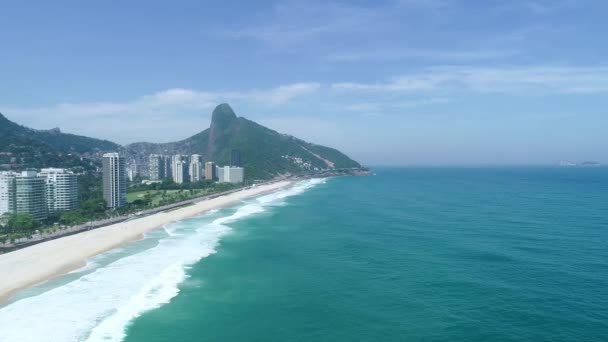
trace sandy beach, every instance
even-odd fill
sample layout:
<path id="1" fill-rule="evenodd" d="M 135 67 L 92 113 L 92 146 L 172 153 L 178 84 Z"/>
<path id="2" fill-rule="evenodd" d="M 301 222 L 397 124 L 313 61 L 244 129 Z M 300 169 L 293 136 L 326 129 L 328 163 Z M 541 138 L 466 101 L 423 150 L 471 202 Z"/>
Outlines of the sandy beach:
<path id="1" fill-rule="evenodd" d="M 86 265 L 87 259 L 128 242 L 142 238 L 144 233 L 162 226 L 166 224 L 188 218 L 210 210 L 227 206 L 244 199 L 270 192 L 289 185 L 289 180 L 263 185 L 211 199 L 205 200 L 183 208 L 151 215 L 77 234 L 42 243 L 9 253 L 0 255 L 0 302 L 7 299 L 10 295 L 19 290 L 42 282 L 51 278 L 68 272 Z"/>

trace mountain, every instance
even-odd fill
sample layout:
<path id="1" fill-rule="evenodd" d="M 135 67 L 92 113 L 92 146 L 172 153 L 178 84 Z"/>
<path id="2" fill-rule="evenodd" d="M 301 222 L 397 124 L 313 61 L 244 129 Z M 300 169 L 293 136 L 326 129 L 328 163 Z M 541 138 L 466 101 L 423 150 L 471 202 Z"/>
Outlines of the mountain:
<path id="1" fill-rule="evenodd" d="M 81 159 L 81 157 L 90 157 L 105 151 L 117 150 L 121 146 L 110 141 L 63 133 L 57 128 L 49 130 L 37 130 L 22 126 L 9 120 L 0 113 L 0 167 L 6 169 L 10 168 L 19 169 L 30 167 L 40 168 L 53 166 L 58 167 L 90 166 L 90 161 Z"/>
<path id="2" fill-rule="evenodd" d="M 140 165 L 147 166 L 149 154 L 201 154 L 204 160 L 210 160 L 215 162 L 219 165 L 230 165 L 231 150 L 236 149 L 240 151 L 242 163 L 247 179 L 267 179 L 280 174 L 292 174 L 310 170 L 319 169 L 349 168 L 360 167 L 358 163 L 336 149 L 310 143 L 289 135 L 281 134 L 247 119 L 237 116 L 228 104 L 221 104 L 213 111 L 211 123 L 209 128 L 193 136 L 181 141 L 161 144 L 147 143 L 134 143 L 125 147 L 128 158 L 137 160 Z"/>

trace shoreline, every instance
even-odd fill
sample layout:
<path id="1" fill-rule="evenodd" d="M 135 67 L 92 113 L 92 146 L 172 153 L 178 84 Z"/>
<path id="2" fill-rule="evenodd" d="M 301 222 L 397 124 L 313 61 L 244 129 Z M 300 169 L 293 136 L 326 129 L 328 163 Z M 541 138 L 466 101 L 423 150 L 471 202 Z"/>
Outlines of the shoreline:
<path id="1" fill-rule="evenodd" d="M 286 180 L 259 186 L 208 199 L 186 206 L 106 226 L 92 230 L 47 241 L 4 254 L 0 254 L 0 276 L 8 281 L 0 281 L 0 305 L 4 304 L 17 292 L 65 274 L 82 267 L 90 258 L 120 246 L 126 243 L 141 239 L 145 233 L 162 227 L 167 224 L 198 215 L 211 210 L 228 206 L 242 200 L 278 190 L 292 184 L 294 182 Z"/>

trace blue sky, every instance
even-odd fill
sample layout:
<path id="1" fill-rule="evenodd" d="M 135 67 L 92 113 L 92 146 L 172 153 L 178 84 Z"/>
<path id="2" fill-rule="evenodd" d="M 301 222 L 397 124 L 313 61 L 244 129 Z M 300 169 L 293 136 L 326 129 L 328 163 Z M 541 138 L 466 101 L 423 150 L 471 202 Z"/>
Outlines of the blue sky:
<path id="1" fill-rule="evenodd" d="M 0 111 L 12 120 L 36 128 L 61 127 L 64 131 L 110 139 L 123 144 L 138 141 L 164 142 L 185 138 L 207 127 L 213 107 L 220 102 L 230 102 L 238 115 L 253 119 L 274 129 L 338 148 L 366 164 L 417 165 L 489 164 L 550 164 L 559 160 L 608 162 L 608 46 L 606 42 L 608 1 L 500 1 L 394 0 L 390 1 L 195 1 L 3 2 L 0 26 Z"/>

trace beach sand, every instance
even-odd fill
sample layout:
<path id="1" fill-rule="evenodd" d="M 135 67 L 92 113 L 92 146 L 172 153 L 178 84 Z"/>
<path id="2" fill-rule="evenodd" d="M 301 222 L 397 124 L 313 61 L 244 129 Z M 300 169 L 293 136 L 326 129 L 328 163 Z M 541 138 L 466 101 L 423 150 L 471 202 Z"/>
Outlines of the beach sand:
<path id="1" fill-rule="evenodd" d="M 262 185 L 215 198 L 202 201 L 189 206 L 136 219 L 72 235 L 38 244 L 6 254 L 0 255 L 0 303 L 18 290 L 37 284 L 86 265 L 87 259 L 128 242 L 142 238 L 144 233 L 161 227 L 166 224 L 188 218 L 210 210 L 227 206 L 244 199 L 270 192 L 289 185 L 290 181 L 282 181 L 270 184 Z"/>

